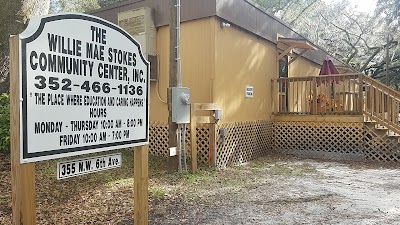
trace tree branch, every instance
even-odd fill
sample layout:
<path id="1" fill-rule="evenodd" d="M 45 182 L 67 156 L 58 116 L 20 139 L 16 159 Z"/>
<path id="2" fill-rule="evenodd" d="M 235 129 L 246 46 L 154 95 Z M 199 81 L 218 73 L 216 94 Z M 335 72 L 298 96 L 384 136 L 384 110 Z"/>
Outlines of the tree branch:
<path id="1" fill-rule="evenodd" d="M 289 24 L 292 26 L 293 26 L 293 24 L 304 12 L 308 10 L 308 8 L 309 8 L 319 0 L 315 0 L 308 5 L 298 14 L 296 18 L 292 20 Z"/>

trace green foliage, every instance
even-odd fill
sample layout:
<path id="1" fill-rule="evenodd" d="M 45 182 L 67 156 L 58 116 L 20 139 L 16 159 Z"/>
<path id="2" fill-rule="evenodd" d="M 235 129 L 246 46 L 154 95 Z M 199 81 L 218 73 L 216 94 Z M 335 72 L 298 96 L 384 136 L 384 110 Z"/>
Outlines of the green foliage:
<path id="1" fill-rule="evenodd" d="M 253 0 L 259 5 L 285 22 L 296 31 L 309 39 L 315 44 L 324 49 L 333 56 L 352 66 L 355 70 L 363 72 L 374 78 L 382 81 L 395 88 L 400 89 L 400 10 L 400 0 L 378 0 L 376 4 L 375 12 L 364 12 L 359 10 L 347 0 L 335 0 L 331 1 L 321 0 Z M 389 50 L 389 57 L 386 57 L 386 45 Z M 386 65 L 388 62 L 388 73 L 386 76 Z"/>
<path id="2" fill-rule="evenodd" d="M 155 199 L 160 200 L 164 199 L 167 194 L 166 190 L 165 190 L 161 188 L 151 188 L 150 190 L 151 196 Z"/>
<path id="3" fill-rule="evenodd" d="M 0 76 L 0 94 L 9 90 L 9 78 L 8 67 L 9 61 L 8 57 L 9 53 L 9 41 L 10 35 L 15 35 L 20 33 L 26 28 L 27 22 L 32 16 L 43 15 L 48 13 L 49 3 L 50 0 L 0 0 L 1 5 L 0 10 Z"/>
<path id="4" fill-rule="evenodd" d="M 390 23 L 397 22 L 396 20 L 400 17 L 400 0 L 378 0 L 376 10 L 376 14 L 381 15 L 382 15 L 382 17 Z"/>
<path id="5" fill-rule="evenodd" d="M 17 0 L 15 1 L 2 1 L 2 7 L 0 7 L 0 22 L 1 20 L 0 29 L 0 57 L 5 57 L 3 56 L 8 55 L 8 41 L 11 33 L 12 34 L 18 34 L 18 32 L 22 30 L 22 22 L 21 24 L 22 19 L 18 12 L 21 9 L 22 5 L 21 1 Z"/>
<path id="6" fill-rule="evenodd" d="M 74 12 L 85 12 L 97 9 L 101 7 L 105 7 L 113 4 L 125 1 L 127 0 L 51 0 L 50 5 L 50 13 Z"/>
<path id="7" fill-rule="evenodd" d="M 54 13 L 73 12 L 84 12 L 92 10 L 99 8 L 99 5 L 97 0 L 51 0 L 50 9 L 50 13 Z"/>
<path id="8" fill-rule="evenodd" d="M 98 2 L 100 6 L 100 7 L 104 7 L 117 3 L 119 3 L 127 0 L 98 0 Z"/>
<path id="9" fill-rule="evenodd" d="M 1 95 L 0 96 L 0 152 L 9 153 L 10 149 L 10 112 L 9 103 L 10 99 L 8 94 L 3 94 Z"/>

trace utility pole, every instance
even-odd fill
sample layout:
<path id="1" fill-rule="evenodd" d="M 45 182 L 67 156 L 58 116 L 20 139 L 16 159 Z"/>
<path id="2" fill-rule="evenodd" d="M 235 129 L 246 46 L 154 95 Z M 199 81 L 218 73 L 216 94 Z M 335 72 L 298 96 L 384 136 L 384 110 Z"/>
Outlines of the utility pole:
<path id="1" fill-rule="evenodd" d="M 389 49 L 389 44 L 390 40 L 389 35 L 389 31 L 387 31 L 386 40 L 386 66 L 385 64 L 386 70 L 386 75 L 385 73 L 386 79 L 386 85 L 389 86 L 390 86 L 389 81 L 390 83 L 389 74 L 389 66 L 390 62 Z"/>
<path id="2" fill-rule="evenodd" d="M 176 0 L 170 0 L 170 18 L 169 22 L 170 30 L 170 43 L 169 66 L 169 78 L 168 101 L 168 108 L 169 114 L 168 121 L 169 127 L 169 147 L 177 147 L 177 124 L 172 121 L 172 87 L 177 87 L 177 64 L 175 58 L 177 54 L 177 48 L 176 50 L 177 42 L 177 19 Z M 171 171 L 176 171 L 179 163 L 178 156 L 171 156 L 169 165 Z"/>
<path id="3" fill-rule="evenodd" d="M 389 82 L 389 67 L 390 61 L 389 50 L 390 34 L 390 30 L 389 26 L 390 24 L 390 20 L 388 19 L 386 19 L 386 31 L 387 29 L 386 38 L 386 61 L 385 65 L 386 71 L 385 75 L 386 81 L 386 85 L 389 86 L 390 86 Z"/>

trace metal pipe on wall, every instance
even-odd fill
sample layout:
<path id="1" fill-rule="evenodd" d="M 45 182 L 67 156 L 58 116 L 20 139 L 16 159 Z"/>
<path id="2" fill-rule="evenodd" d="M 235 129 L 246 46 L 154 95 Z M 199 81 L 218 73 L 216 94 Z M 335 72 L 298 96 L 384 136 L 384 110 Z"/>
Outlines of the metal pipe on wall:
<path id="1" fill-rule="evenodd" d="M 183 124 L 183 140 L 182 147 L 184 162 L 184 171 L 187 172 L 187 158 L 185 146 L 186 144 L 185 140 L 186 138 L 186 124 Z"/>
<path id="2" fill-rule="evenodd" d="M 181 2 L 180 0 L 176 0 L 176 12 L 177 17 L 176 32 L 177 33 L 176 37 L 177 41 L 176 50 L 176 58 L 175 58 L 177 65 L 177 85 L 178 87 L 182 87 L 181 65 L 180 52 L 180 32 L 181 14 Z"/>
<path id="3" fill-rule="evenodd" d="M 217 168 L 217 158 L 216 160 L 217 154 L 217 136 L 218 138 L 217 133 L 217 122 L 218 121 L 214 122 L 214 138 L 213 143 L 214 141 L 213 145 L 214 143 L 213 159 L 213 165 L 215 168 L 216 170 Z"/>
<path id="4" fill-rule="evenodd" d="M 178 148 L 177 146 L 178 153 L 179 169 L 179 173 L 182 173 L 182 153 L 181 148 L 182 150 L 181 136 L 182 138 L 181 133 L 181 126 L 183 125 L 179 124 L 178 125 L 177 134 L 177 138 Z"/>

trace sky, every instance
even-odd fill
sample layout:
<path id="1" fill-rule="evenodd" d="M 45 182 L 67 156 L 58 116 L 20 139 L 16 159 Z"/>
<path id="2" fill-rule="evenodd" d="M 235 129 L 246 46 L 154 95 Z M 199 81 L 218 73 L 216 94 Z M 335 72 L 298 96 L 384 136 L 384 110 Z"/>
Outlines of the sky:
<path id="1" fill-rule="evenodd" d="M 375 8 L 377 0 L 348 0 L 353 6 L 357 7 L 358 10 L 362 12 L 373 12 Z"/>

